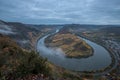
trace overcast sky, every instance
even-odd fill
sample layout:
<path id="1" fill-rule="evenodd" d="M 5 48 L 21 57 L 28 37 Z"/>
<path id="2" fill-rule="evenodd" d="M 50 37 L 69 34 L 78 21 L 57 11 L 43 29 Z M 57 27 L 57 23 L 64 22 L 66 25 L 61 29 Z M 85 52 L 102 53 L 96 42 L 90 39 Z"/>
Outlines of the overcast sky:
<path id="1" fill-rule="evenodd" d="M 7 21 L 11 21 L 27 23 L 42 24 L 59 24 L 70 23 L 87 24 L 120 24 L 120 0 L 0 0 L 0 19 Z"/>

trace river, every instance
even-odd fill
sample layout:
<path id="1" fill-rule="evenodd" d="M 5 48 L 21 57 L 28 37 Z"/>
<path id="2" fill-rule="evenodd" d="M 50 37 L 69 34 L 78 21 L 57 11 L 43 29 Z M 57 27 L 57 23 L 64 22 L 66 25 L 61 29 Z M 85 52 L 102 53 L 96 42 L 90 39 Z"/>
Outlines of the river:
<path id="1" fill-rule="evenodd" d="M 66 58 L 63 51 L 62 50 L 58 48 L 59 49 L 48 48 L 46 47 L 44 42 L 45 38 L 46 38 L 50 35 L 52 34 L 49 34 L 45 36 L 38 40 L 37 46 L 37 50 L 40 54 L 42 56 L 46 58 L 51 62 L 59 66 L 70 70 L 79 71 L 86 71 L 99 70 L 104 68 L 110 65 L 112 61 L 112 59 L 108 51 L 103 47 L 93 42 L 91 42 L 91 41 L 84 38 L 79 37 L 82 39 L 92 47 L 94 51 L 93 55 L 87 58 L 82 58 L 78 59 L 72 58 Z M 57 31 L 55 33 L 59 32 L 59 30 L 55 30 Z"/>

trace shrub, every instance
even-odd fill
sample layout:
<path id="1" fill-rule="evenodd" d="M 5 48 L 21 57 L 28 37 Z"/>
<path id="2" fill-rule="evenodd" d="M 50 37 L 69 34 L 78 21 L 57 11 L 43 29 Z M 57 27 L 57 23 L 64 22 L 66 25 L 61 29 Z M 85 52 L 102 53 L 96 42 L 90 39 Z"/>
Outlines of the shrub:
<path id="1" fill-rule="evenodd" d="M 49 74 L 50 76 L 50 70 L 46 63 L 46 61 L 48 60 L 44 59 L 38 55 L 38 54 L 33 51 L 29 52 L 25 52 L 24 58 L 23 56 L 20 61 L 20 65 L 17 67 L 16 71 L 16 75 L 17 77 L 21 77 L 25 76 L 29 74 L 37 74 L 41 73 L 48 76 Z"/>

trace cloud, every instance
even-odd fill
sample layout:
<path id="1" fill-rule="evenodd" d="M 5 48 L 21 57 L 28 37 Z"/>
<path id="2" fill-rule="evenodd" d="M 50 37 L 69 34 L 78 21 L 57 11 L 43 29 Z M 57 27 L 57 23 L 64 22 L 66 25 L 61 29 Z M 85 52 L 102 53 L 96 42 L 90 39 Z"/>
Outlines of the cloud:
<path id="1" fill-rule="evenodd" d="M 120 14 L 119 16 L 120 10 L 120 0 L 51 0 L 47 1 L 43 0 L 10 0 L 6 1 L 4 0 L 0 0 L 0 18 L 4 20 L 11 21 L 19 21 L 27 23 L 39 23 L 37 24 L 44 23 L 48 24 L 53 23 L 71 23 L 96 24 L 120 24 Z"/>
<path id="2" fill-rule="evenodd" d="M 11 28 L 10 27 L 10 26 L 4 24 L 4 23 L 0 21 L 0 33 L 5 34 L 15 34 L 15 32 L 13 32 Z"/>

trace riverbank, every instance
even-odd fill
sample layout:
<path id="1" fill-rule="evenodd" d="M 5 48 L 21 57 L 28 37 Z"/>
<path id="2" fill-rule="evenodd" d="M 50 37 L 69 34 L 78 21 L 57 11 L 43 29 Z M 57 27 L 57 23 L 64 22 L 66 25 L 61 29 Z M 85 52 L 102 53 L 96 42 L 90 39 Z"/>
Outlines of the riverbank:
<path id="1" fill-rule="evenodd" d="M 117 65 L 117 60 L 115 58 L 115 54 L 108 48 L 107 48 L 103 42 L 96 41 L 95 39 L 92 39 L 88 37 L 81 35 L 75 34 L 77 35 L 91 41 L 96 43 L 97 44 L 98 44 L 103 47 L 109 52 L 112 59 L 112 60 L 111 64 L 107 67 L 103 69 L 95 71 L 91 71 L 94 73 L 106 72 L 106 74 L 114 69 L 116 68 L 114 67 L 117 67 L 116 63 Z"/>

